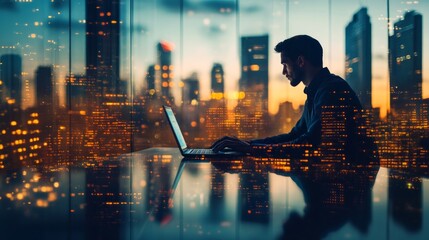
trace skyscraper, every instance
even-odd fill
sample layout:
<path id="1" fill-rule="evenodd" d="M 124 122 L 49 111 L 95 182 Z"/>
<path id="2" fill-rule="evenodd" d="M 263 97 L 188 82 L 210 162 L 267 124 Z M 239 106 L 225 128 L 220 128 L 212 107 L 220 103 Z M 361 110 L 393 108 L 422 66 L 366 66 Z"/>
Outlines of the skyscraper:
<path id="1" fill-rule="evenodd" d="M 240 90 L 247 92 L 258 92 L 262 93 L 262 99 L 264 102 L 264 110 L 268 110 L 268 40 L 268 35 L 264 35 L 260 36 L 241 37 L 241 69 Z"/>
<path id="2" fill-rule="evenodd" d="M 147 91 L 147 93 L 151 95 L 155 95 L 156 91 L 155 76 L 155 65 L 150 65 L 148 68 L 146 75 Z"/>
<path id="3" fill-rule="evenodd" d="M 237 137 L 247 139 L 262 137 L 268 132 L 264 130 L 264 126 L 268 120 L 268 39 L 268 35 L 244 37 L 241 38 L 241 78 L 239 84 L 241 93 L 239 95 L 239 102 L 236 108 L 236 122 L 238 123 L 238 127 Z"/>
<path id="4" fill-rule="evenodd" d="M 212 94 L 217 94 L 219 93 L 224 94 L 224 73 L 222 65 L 219 63 L 214 63 L 211 72 L 211 90 Z"/>
<path id="5" fill-rule="evenodd" d="M 71 75 L 66 77 L 67 81 L 66 82 L 66 98 L 68 102 L 69 100 L 68 105 L 74 110 L 80 110 L 87 109 L 87 108 L 89 104 L 86 100 L 86 94 L 87 85 L 86 87 L 87 81 L 88 83 L 87 78 L 83 75 Z"/>
<path id="6" fill-rule="evenodd" d="M 21 107 L 22 99 L 22 59 L 19 55 L 15 54 L 6 54 L 1 56 L 0 61 L 1 65 L 0 70 L 0 79 L 2 82 L 3 94 L 3 99 L 0 100 L 16 106 L 19 108 Z"/>
<path id="7" fill-rule="evenodd" d="M 173 68 L 171 56 L 172 56 L 172 52 L 173 48 L 172 44 L 171 44 L 167 42 L 163 41 L 159 43 L 158 43 L 157 47 L 158 57 L 158 65 L 156 70 L 160 70 L 161 86 L 161 96 L 162 96 L 168 99 L 172 99 L 171 91 L 172 83 L 172 72 Z"/>
<path id="8" fill-rule="evenodd" d="M 39 66 L 36 71 L 36 90 L 37 102 L 37 106 L 52 106 L 53 102 L 53 94 L 52 67 L 50 66 Z"/>
<path id="9" fill-rule="evenodd" d="M 422 15 L 412 11 L 405 14 L 404 18 L 394 24 L 394 34 L 390 38 L 390 97 L 391 111 L 394 116 L 402 116 L 408 119 L 415 120 L 420 118 L 420 108 L 422 97 Z"/>
<path id="10" fill-rule="evenodd" d="M 200 99 L 199 95 L 199 81 L 197 75 L 194 73 L 188 78 L 184 80 L 184 84 L 183 91 L 182 100 L 184 104 L 189 105 L 187 104 L 193 105 L 197 105 Z"/>
<path id="11" fill-rule="evenodd" d="M 353 15 L 353 18 L 346 28 L 346 37 L 345 52 L 346 54 L 345 71 L 346 80 L 358 96 L 362 104 L 365 109 L 371 109 L 372 106 L 371 101 L 371 89 L 372 71 L 371 64 L 372 66 L 371 57 L 372 48 L 371 41 L 371 27 L 370 18 L 367 12 L 367 8 L 363 7 Z"/>
<path id="12" fill-rule="evenodd" d="M 120 2 L 117 0 L 108 1 L 90 0 L 86 0 L 86 72 L 89 84 L 90 95 L 100 97 L 110 94 L 119 93 L 120 89 L 119 73 L 120 41 L 120 34 L 119 36 L 120 26 L 119 20 L 120 12 Z"/>
<path id="13" fill-rule="evenodd" d="M 196 137 L 199 133 L 200 121 L 199 122 L 200 114 L 200 110 L 199 106 L 200 102 L 200 93 L 198 75 L 194 72 L 191 76 L 183 81 L 184 85 L 182 91 L 182 112 L 185 113 L 182 117 L 182 122 L 184 123 L 183 130 L 188 133 L 192 136 Z M 190 141 L 194 141 L 191 138 Z"/>

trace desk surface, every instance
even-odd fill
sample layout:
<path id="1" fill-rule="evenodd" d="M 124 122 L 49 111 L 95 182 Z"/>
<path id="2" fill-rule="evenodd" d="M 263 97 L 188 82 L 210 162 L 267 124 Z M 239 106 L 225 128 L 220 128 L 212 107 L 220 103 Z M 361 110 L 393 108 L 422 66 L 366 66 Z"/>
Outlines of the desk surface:
<path id="1" fill-rule="evenodd" d="M 21 239 L 85 239 L 283 239 L 321 238 L 332 239 L 429 239 L 429 233 L 429 209 L 429 182 L 425 173 L 378 168 L 365 169 L 359 168 L 310 167 L 278 159 L 260 159 L 248 158 L 238 159 L 184 160 L 176 148 L 154 148 L 121 156 L 114 160 L 83 167 L 54 171 L 50 170 L 22 169 L 23 174 L 1 173 L 0 216 L 2 237 Z"/>

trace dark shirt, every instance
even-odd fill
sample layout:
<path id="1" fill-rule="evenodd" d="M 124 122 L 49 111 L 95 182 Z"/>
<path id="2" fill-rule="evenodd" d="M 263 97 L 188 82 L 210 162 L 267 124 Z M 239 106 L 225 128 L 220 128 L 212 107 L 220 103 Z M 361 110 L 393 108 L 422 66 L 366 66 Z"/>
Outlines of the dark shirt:
<path id="1" fill-rule="evenodd" d="M 311 82 L 309 86 L 304 89 L 304 93 L 307 94 L 307 98 L 302 115 L 300 119 L 289 133 L 262 139 L 251 140 L 250 145 L 259 147 L 266 145 L 290 143 L 291 144 L 309 144 L 313 146 L 319 146 L 322 140 L 322 114 L 329 113 L 334 116 L 329 117 L 339 117 L 349 121 L 353 121 L 353 116 L 349 115 L 354 111 L 360 111 L 362 108 L 358 98 L 346 81 L 340 77 L 331 73 L 327 68 L 323 68 L 315 77 Z M 345 131 L 352 131 L 350 128 Z M 345 125 L 351 125 L 346 122 Z"/>

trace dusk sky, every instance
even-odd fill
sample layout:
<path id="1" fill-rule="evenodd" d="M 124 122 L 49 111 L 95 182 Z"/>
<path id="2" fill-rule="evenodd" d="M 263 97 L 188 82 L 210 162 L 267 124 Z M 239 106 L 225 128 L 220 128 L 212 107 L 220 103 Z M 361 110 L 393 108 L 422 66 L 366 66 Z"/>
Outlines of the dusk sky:
<path id="1" fill-rule="evenodd" d="M 380 107 L 383 116 L 388 106 L 387 17 L 386 1 L 294 0 L 275 0 L 267 1 L 249 0 L 237 1 L 184 0 L 183 14 L 181 19 L 180 1 L 162 0 L 131 1 L 124 1 L 121 7 L 121 78 L 128 81 L 132 79 L 137 89 L 144 87 L 144 76 L 148 66 L 156 62 L 156 44 L 160 41 L 167 41 L 174 45 L 173 56 L 175 92 L 178 99 L 180 91 L 178 84 L 180 80 L 188 77 L 196 71 L 201 85 L 201 97 L 204 101 L 210 97 L 210 70 L 215 62 L 221 63 L 224 67 L 227 94 L 237 91 L 240 74 L 240 36 L 269 35 L 270 49 L 274 48 L 276 43 L 296 34 L 308 34 L 318 39 L 324 48 L 324 64 L 334 73 L 344 77 L 345 28 L 356 11 L 363 7 L 367 7 L 372 25 L 373 87 L 373 107 Z M 85 63 L 85 7 L 84 1 L 72 1 L 71 18 L 69 17 L 68 3 L 63 1 L 52 3 L 43 1 L 17 2 L 2 0 L 0 4 L 0 13 L 7 22 L 2 24 L 3 32 L 0 37 L 0 54 L 17 53 L 23 55 L 23 65 L 24 77 L 29 83 L 30 91 L 26 105 L 31 105 L 34 100 L 32 96 L 33 76 L 37 66 L 54 64 L 59 92 L 63 95 L 64 78 L 68 72 L 70 48 L 72 61 L 70 67 L 74 73 L 83 74 Z M 269 111 L 273 114 L 277 112 L 279 103 L 287 100 L 293 102 L 295 107 L 304 102 L 303 85 L 294 88 L 290 87 L 287 79 L 281 75 L 280 55 L 271 50 L 270 55 Z M 429 97 L 429 68 L 427 40 L 429 29 L 429 1 L 405 1 L 395 0 L 390 2 L 390 15 L 392 24 L 399 20 L 407 11 L 414 10 L 423 15 L 423 98 Z M 69 42 L 68 20 L 71 20 L 71 48 Z"/>

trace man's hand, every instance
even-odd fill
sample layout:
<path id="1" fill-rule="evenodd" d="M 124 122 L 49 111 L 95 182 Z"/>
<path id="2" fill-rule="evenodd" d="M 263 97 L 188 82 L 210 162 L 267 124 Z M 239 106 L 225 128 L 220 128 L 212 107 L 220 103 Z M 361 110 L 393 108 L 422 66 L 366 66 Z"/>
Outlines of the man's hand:
<path id="1" fill-rule="evenodd" d="M 240 152 L 247 153 L 251 152 L 251 147 L 249 143 L 245 141 L 243 141 L 235 137 L 232 137 L 226 136 L 216 141 L 211 147 L 214 152 L 217 152 L 222 150 L 226 148 L 230 148 L 231 150 Z"/>

